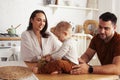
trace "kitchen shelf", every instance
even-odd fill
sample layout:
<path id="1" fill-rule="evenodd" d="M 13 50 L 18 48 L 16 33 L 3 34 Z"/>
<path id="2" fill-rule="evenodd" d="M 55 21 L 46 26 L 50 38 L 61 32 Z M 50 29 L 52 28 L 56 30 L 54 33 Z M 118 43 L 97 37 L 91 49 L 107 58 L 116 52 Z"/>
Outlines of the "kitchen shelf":
<path id="1" fill-rule="evenodd" d="M 72 9 L 85 10 L 94 11 L 98 11 L 100 9 L 92 8 L 86 8 L 73 6 L 67 6 L 55 5 L 47 5 L 48 7 L 57 8 L 65 8 Z"/>

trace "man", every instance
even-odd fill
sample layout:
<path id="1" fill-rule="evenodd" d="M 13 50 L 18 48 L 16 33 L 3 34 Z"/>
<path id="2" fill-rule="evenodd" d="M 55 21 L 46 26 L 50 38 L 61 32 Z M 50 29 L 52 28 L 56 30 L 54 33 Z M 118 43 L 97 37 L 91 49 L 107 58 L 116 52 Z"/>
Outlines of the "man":
<path id="1" fill-rule="evenodd" d="M 120 75 L 120 34 L 119 34 L 115 31 L 116 27 L 117 18 L 113 13 L 108 12 L 104 13 L 99 17 L 99 24 L 98 33 L 97 35 L 93 37 L 89 46 L 85 53 L 80 57 L 82 58 L 79 58 L 79 63 L 81 64 L 73 66 L 72 68 L 73 68 L 71 72 L 71 74 L 83 74 L 87 73 L 104 74 L 113 74 Z M 96 53 L 98 55 L 98 59 L 100 60 L 101 65 L 95 66 L 91 66 L 87 64 L 92 58 Z"/>

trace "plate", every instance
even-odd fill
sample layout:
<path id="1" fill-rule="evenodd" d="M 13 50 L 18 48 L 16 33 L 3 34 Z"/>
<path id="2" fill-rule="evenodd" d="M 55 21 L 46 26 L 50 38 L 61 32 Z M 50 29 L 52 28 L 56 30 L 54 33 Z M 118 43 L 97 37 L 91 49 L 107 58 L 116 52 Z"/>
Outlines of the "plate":
<path id="1" fill-rule="evenodd" d="M 11 80 L 16 79 L 21 79 L 26 78 L 32 75 L 32 72 L 29 68 L 20 66 L 3 66 L 5 67 L 0 67 L 0 79 L 6 79 L 10 80 L 13 79 Z"/>

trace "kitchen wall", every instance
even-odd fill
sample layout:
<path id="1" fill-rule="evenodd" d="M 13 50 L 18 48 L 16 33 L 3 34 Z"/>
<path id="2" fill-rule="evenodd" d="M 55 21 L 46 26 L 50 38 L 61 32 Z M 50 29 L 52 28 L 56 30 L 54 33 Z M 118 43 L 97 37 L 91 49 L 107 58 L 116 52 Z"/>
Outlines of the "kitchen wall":
<path id="1" fill-rule="evenodd" d="M 7 33 L 7 31 L 6 30 L 11 27 L 12 24 L 14 28 L 15 27 L 20 24 L 22 25 L 18 28 L 17 29 L 17 34 L 21 35 L 20 34 L 25 30 L 26 30 L 27 26 L 28 26 L 29 18 L 32 12 L 37 9 L 41 9 L 44 10 L 47 16 L 49 25 L 49 28 L 55 26 L 56 24 L 57 23 L 62 20 L 66 20 L 71 22 L 75 25 L 80 24 L 82 25 L 85 20 L 88 19 L 96 19 L 97 15 L 93 15 L 95 16 L 93 18 L 92 13 L 94 12 L 88 11 L 86 14 L 86 10 L 75 9 L 69 8 L 52 8 L 48 6 L 44 5 L 45 0 L 0 0 L 0 33 Z M 81 1 L 79 4 L 81 3 L 82 5 Z M 61 1 L 63 0 L 58 0 Z M 82 0 L 84 1 L 86 0 Z"/>
<path id="2" fill-rule="evenodd" d="M 17 34 L 21 34 L 22 31 L 26 30 L 26 28 L 28 24 L 29 17 L 33 10 L 38 9 L 43 9 L 43 7 L 39 5 L 43 4 L 42 1 L 43 0 L 34 0 L 36 1 L 32 0 L 11 0 L 13 1 L 9 0 L 0 0 L 0 33 L 5 33 L 7 28 L 11 27 L 12 24 L 14 27 L 20 24 L 22 25 L 17 29 Z M 48 12 L 49 13 L 50 13 L 49 9 Z M 47 12 L 47 9 L 46 10 Z"/>
<path id="3" fill-rule="evenodd" d="M 120 10 L 120 4 L 119 6 L 120 0 L 98 0 L 99 2 L 98 1 L 99 5 L 98 4 L 99 8 L 99 14 L 102 14 L 104 12 L 108 12 L 106 11 L 112 12 L 116 15 L 118 19 L 117 23 L 117 27 L 116 31 L 120 33 L 120 14 L 119 16 Z"/>
<path id="4" fill-rule="evenodd" d="M 45 4 L 45 0 L 11 0 L 0 0 L 0 33 L 7 33 L 6 29 L 7 30 L 12 25 L 15 27 L 20 24 L 22 25 L 18 28 L 17 29 L 17 34 L 21 35 L 20 34 L 25 30 L 26 30 L 27 26 L 28 26 L 29 18 L 32 12 L 36 9 L 40 9 L 44 10 L 47 16 L 49 25 L 49 28 L 55 26 L 59 21 L 64 20 L 70 21 L 75 25 L 80 24 L 82 25 L 85 20 L 88 19 L 94 19 L 98 20 L 98 15 L 99 15 L 104 12 L 108 11 L 112 12 L 116 14 L 118 18 L 118 24 L 117 22 L 118 28 L 117 26 L 117 31 L 120 32 L 120 25 L 119 21 L 120 16 L 119 15 L 120 9 L 119 0 L 98 0 L 99 5 L 98 3 L 99 13 L 85 10 L 70 8 L 54 8 L 44 5 Z M 77 1 L 82 1 L 77 3 L 79 3 L 79 5 L 83 5 L 83 4 L 85 0 L 74 0 L 75 2 Z M 61 4 L 63 5 L 62 1 L 68 1 L 66 0 L 58 0 L 62 2 L 59 2 L 60 6 Z M 86 0 L 89 1 L 96 1 L 94 0 Z M 104 3 L 107 3 L 107 5 L 102 4 Z M 95 3 L 91 3 L 93 7 L 93 5 Z M 90 4 L 89 6 L 91 6 Z"/>

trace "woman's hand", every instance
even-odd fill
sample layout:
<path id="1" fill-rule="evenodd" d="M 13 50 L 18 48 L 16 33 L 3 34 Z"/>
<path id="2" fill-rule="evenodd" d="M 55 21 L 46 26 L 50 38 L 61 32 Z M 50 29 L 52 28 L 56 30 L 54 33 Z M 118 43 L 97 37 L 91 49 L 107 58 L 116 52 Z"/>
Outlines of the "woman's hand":
<path id="1" fill-rule="evenodd" d="M 31 62 L 37 62 L 38 60 L 36 55 L 34 58 L 33 56 L 33 60 L 32 58 Z"/>

